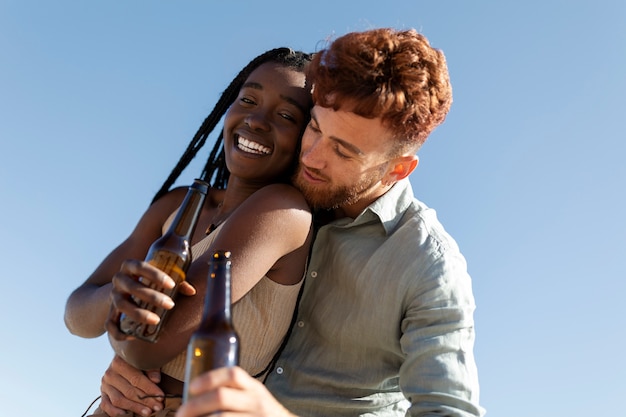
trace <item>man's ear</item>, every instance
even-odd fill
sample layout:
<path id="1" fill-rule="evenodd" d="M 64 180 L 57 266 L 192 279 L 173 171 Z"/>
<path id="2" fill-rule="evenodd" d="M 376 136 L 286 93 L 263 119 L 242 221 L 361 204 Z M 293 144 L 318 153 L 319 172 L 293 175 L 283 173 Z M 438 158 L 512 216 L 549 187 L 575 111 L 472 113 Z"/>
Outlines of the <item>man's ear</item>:
<path id="1" fill-rule="evenodd" d="M 405 178 L 410 175 L 417 166 L 419 162 L 419 159 L 417 155 L 406 155 L 408 156 L 403 156 L 390 161 L 389 170 L 387 174 L 387 182 L 392 183 L 399 181 Z"/>

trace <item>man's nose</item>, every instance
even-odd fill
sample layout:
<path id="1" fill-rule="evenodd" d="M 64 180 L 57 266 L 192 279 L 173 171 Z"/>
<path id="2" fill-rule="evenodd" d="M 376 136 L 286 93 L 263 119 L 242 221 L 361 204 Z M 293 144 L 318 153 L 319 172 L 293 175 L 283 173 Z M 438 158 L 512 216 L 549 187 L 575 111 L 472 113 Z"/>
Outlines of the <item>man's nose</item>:
<path id="1" fill-rule="evenodd" d="M 324 166 L 324 154 L 321 143 L 322 141 L 318 138 L 309 139 L 305 133 L 302 140 L 301 151 L 301 156 L 300 161 L 305 165 L 312 168 L 322 169 Z"/>

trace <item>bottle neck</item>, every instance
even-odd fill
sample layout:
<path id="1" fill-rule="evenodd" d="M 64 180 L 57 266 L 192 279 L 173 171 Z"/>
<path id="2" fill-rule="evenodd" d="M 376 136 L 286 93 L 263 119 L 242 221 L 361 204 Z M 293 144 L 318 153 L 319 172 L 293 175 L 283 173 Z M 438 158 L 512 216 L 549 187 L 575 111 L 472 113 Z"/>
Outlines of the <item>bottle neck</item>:
<path id="1" fill-rule="evenodd" d="M 216 252 L 213 257 L 209 262 L 209 269 L 207 281 L 207 287 L 202 321 L 200 327 L 205 329 L 219 327 L 226 325 L 229 326 L 232 324 L 231 307 L 231 263 L 229 256 L 225 256 L 223 252 Z"/>
<path id="2" fill-rule="evenodd" d="M 195 180 L 189 189 L 167 233 L 172 233 L 181 237 L 185 240 L 189 242 L 192 236 L 208 191 L 208 184 L 200 180 Z"/>

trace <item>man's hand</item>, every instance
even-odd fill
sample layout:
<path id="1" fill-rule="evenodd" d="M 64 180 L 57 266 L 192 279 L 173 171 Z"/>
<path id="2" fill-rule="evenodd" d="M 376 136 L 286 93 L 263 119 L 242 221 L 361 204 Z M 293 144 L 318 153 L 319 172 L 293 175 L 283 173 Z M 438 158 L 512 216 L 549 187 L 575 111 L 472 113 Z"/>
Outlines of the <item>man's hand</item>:
<path id="1" fill-rule="evenodd" d="M 110 416 L 115 416 L 126 411 L 131 411 L 140 415 L 149 415 L 155 411 L 163 410 L 163 391 L 156 385 L 160 380 L 160 370 L 142 372 L 132 366 L 116 355 L 102 378 L 101 389 L 102 399 L 99 407 Z"/>
<path id="2" fill-rule="evenodd" d="M 239 417 L 249 416 L 266 417 L 296 417 L 284 408 L 271 394 L 262 383 L 252 377 L 242 369 L 238 367 L 222 368 L 205 373 L 193 380 L 190 386 L 190 399 L 176 412 L 176 417 L 197 417 L 204 416 L 217 412 L 224 417 L 236 414 Z"/>

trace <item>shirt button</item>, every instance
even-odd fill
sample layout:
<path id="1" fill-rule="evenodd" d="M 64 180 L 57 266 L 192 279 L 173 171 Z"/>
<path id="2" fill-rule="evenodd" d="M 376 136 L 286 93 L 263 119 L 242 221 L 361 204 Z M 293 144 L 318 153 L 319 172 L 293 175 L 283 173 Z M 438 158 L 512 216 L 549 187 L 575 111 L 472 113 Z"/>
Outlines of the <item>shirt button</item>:
<path id="1" fill-rule="evenodd" d="M 304 321 L 298 321 L 297 326 L 301 328 L 304 327 Z"/>
<path id="2" fill-rule="evenodd" d="M 316 271 L 312 271 L 310 274 L 312 278 L 313 278 L 317 277 L 317 273 Z"/>
<path id="3" fill-rule="evenodd" d="M 276 372 L 276 373 L 280 375 L 281 373 L 282 375 L 284 371 L 282 367 L 277 367 Z"/>

